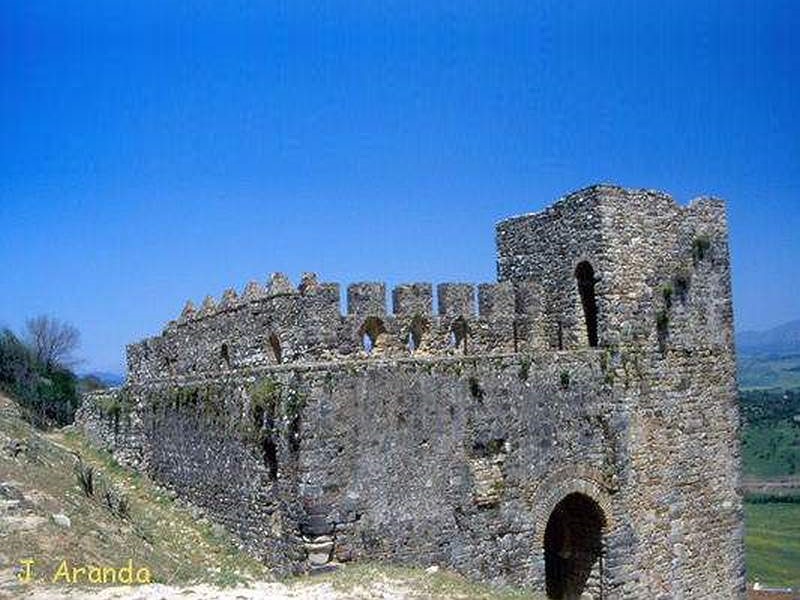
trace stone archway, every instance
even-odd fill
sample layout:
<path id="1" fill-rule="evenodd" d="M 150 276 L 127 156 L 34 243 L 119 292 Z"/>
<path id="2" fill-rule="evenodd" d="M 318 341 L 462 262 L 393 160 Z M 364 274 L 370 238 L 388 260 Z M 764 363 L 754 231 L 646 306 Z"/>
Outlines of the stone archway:
<path id="1" fill-rule="evenodd" d="M 556 600 L 578 600 L 583 598 L 602 599 L 602 568 L 603 532 L 606 525 L 606 519 L 602 507 L 590 497 L 582 493 L 574 492 L 567 495 L 556 504 L 549 516 L 543 539 L 545 566 L 545 577 L 547 597 Z"/>

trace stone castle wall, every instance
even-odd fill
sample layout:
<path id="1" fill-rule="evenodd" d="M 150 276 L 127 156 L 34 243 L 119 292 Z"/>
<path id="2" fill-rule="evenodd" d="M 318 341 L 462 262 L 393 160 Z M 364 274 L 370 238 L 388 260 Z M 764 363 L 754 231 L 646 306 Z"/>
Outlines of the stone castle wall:
<path id="1" fill-rule="evenodd" d="M 242 369 L 280 364 L 325 361 L 354 358 L 419 355 L 499 354 L 532 349 L 544 342 L 538 333 L 541 314 L 538 305 L 538 289 L 534 282 L 482 284 L 445 283 L 437 285 L 438 310 L 433 312 L 433 286 L 429 283 L 416 283 L 397 286 L 392 293 L 393 314 L 386 311 L 386 285 L 378 282 L 355 283 L 347 287 L 347 314 L 340 314 L 340 284 L 318 282 L 315 274 L 306 274 L 297 288 L 282 274 L 275 273 L 265 288 L 256 282 L 248 284 L 240 298 L 233 289 L 226 291 L 218 304 L 208 296 L 198 310 L 189 302 L 178 320 L 168 323 L 162 334 L 128 347 L 128 377 L 131 382 L 192 376 L 198 373 L 221 374 Z"/>
<path id="2" fill-rule="evenodd" d="M 348 288 L 348 313 L 339 314 L 339 287 L 306 277 L 297 290 L 282 277 L 274 277 L 266 291 L 251 285 L 241 299 L 228 292 L 218 307 L 207 302 L 198 313 L 188 309 L 159 336 L 129 347 L 129 377 L 122 391 L 87 396 L 77 421 L 97 441 L 200 506 L 236 534 L 244 546 L 279 571 L 297 571 L 331 560 L 385 559 L 408 564 L 443 564 L 480 579 L 547 590 L 551 597 L 575 598 L 578 589 L 594 598 L 744 598 L 744 584 L 738 438 L 727 235 L 723 204 L 706 198 L 683 208 L 661 193 L 597 186 L 570 195 L 546 211 L 501 222 L 497 227 L 499 283 L 480 287 L 477 315 L 471 285 L 438 287 L 439 314 L 433 316 L 430 284 L 402 285 L 393 292 L 394 314 L 387 314 L 381 284 L 358 284 Z"/>

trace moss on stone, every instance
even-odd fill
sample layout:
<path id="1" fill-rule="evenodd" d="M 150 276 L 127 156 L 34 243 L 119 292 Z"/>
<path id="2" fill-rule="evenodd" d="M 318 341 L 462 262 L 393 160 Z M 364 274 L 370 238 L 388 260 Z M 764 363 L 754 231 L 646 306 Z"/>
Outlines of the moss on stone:
<path id="1" fill-rule="evenodd" d="M 568 389 L 570 385 L 570 375 L 568 371 L 562 371 L 560 374 L 560 384 L 563 390 L 564 389 Z"/>
<path id="2" fill-rule="evenodd" d="M 674 289 L 672 282 L 668 282 L 663 284 L 661 288 L 661 294 L 664 301 L 665 306 L 667 309 L 671 308 Z"/>
<path id="3" fill-rule="evenodd" d="M 247 388 L 248 394 L 251 405 L 251 410 L 256 407 L 259 407 L 270 414 L 275 414 L 275 410 L 281 395 L 281 383 L 270 377 L 263 377 Z"/>
<path id="4" fill-rule="evenodd" d="M 306 405 L 307 400 L 305 394 L 294 388 L 289 388 L 283 407 L 284 416 L 290 421 L 299 417 L 302 413 Z"/>
<path id="5" fill-rule="evenodd" d="M 695 265 L 705 259 L 711 248 L 711 240 L 709 235 L 705 234 L 700 234 L 693 239 L 692 250 L 692 254 Z"/>
<path id="6" fill-rule="evenodd" d="M 518 376 L 521 381 L 527 381 L 530 374 L 530 368 L 532 361 L 530 357 L 525 356 L 520 359 L 520 366 Z"/>

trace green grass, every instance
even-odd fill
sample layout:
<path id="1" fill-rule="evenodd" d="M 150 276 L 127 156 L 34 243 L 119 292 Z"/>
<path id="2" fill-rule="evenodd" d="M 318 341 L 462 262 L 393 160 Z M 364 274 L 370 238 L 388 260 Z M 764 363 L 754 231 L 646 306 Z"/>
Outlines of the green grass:
<path id="1" fill-rule="evenodd" d="M 185 508 L 177 505 L 165 491 L 152 483 L 147 476 L 122 467 L 109 454 L 90 447 L 79 434 L 62 432 L 41 433 L 19 418 L 19 409 L 0 394 L 0 449 L 10 440 L 20 442 L 24 450 L 14 457 L 7 453 L 0 453 L 0 470 L 4 481 L 13 482 L 14 493 L 23 495 L 31 517 L 39 520 L 33 529 L 17 530 L 0 521 L 3 554 L 14 562 L 29 558 L 36 559 L 40 578 L 45 581 L 63 558 L 75 565 L 121 566 L 130 558 L 136 566 L 148 566 L 155 581 L 178 584 L 201 582 L 229 585 L 247 580 L 269 578 L 263 566 L 237 549 L 231 537 Z M 73 452 L 79 453 L 84 463 L 93 467 L 95 474 L 95 492 L 90 498 L 84 494 L 73 470 L 75 459 Z M 129 513 L 125 518 L 109 510 L 98 488 L 100 481 L 128 501 Z M 66 513 L 73 523 L 67 531 L 50 522 L 50 514 Z"/>
<path id="2" fill-rule="evenodd" d="M 800 425 L 788 420 L 782 420 L 772 423 L 749 424 L 744 428 L 743 437 L 743 470 L 746 475 L 761 478 L 773 478 L 800 474 Z"/>
<path id="3" fill-rule="evenodd" d="M 761 504 L 745 503 L 746 523 L 746 557 L 749 580 L 772 586 L 790 586 L 800 590 L 800 503 L 765 503 Z"/>
<path id="4" fill-rule="evenodd" d="M 743 465 L 744 474 L 749 478 L 770 479 L 800 475 L 800 423 L 796 419 L 800 413 L 800 389 L 771 389 L 769 390 L 744 390 L 740 392 L 740 404 L 743 421 L 742 439 Z"/>

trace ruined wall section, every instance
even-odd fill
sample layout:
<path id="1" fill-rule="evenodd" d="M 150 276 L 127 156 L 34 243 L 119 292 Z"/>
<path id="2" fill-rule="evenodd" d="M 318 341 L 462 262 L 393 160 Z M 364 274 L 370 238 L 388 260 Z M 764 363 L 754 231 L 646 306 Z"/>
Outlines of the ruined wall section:
<path id="1" fill-rule="evenodd" d="M 96 446 L 114 453 L 116 458 L 121 462 L 136 469 L 146 469 L 148 465 L 148 443 L 139 411 L 133 410 L 136 400 L 127 388 L 111 388 L 92 392 L 83 395 L 81 404 L 76 411 L 75 420 L 89 440 Z"/>
<path id="2" fill-rule="evenodd" d="M 255 282 L 248 285 L 240 298 L 233 290 L 227 290 L 218 304 L 208 296 L 198 310 L 189 302 L 178 320 L 169 323 L 161 335 L 127 346 L 128 380 L 134 384 L 190 376 L 199 373 L 226 373 L 279 364 L 304 363 L 359 358 L 504 354 L 537 349 L 543 345 L 541 326 L 541 298 L 536 282 L 485 284 L 444 283 L 437 286 L 438 307 L 433 310 L 433 286 L 427 282 L 396 286 L 392 293 L 393 313 L 387 311 L 386 285 L 376 282 L 351 284 L 347 290 L 347 314 L 341 314 L 339 284 L 319 283 L 314 275 L 308 273 L 296 289 L 282 274 L 274 274 L 265 290 Z"/>
<path id="3" fill-rule="evenodd" d="M 88 394 L 76 415 L 76 422 L 94 444 L 113 453 L 121 463 L 145 472 L 158 483 L 167 487 L 205 512 L 208 517 L 225 526 L 237 539 L 244 550 L 264 561 L 277 574 L 300 572 L 306 568 L 306 558 L 298 525 L 303 515 L 300 500 L 296 445 L 292 443 L 281 404 L 280 380 L 289 381 L 292 376 L 285 373 L 269 378 L 277 387 L 266 395 L 258 390 L 253 378 L 196 379 L 180 385 L 159 383 Z"/>
<path id="4" fill-rule="evenodd" d="M 630 564 L 630 550 L 623 536 L 630 519 L 616 502 L 618 472 L 624 468 L 629 410 L 624 401 L 606 381 L 605 364 L 596 352 L 571 352 L 473 358 L 411 358 L 265 367 L 247 375 L 193 379 L 182 383 L 128 386 L 135 418 L 121 420 L 121 430 L 137 421 L 148 474 L 201 508 L 235 534 L 245 548 L 279 572 L 307 569 L 324 545 L 327 559 L 343 561 L 388 559 L 403 564 L 449 566 L 477 578 L 542 588 L 545 575 L 543 535 L 551 510 L 564 494 L 580 491 L 598 501 L 609 524 L 607 564 Z M 78 420 L 84 430 L 100 429 L 109 416 L 87 409 Z M 125 433 L 107 439 L 109 448 L 122 457 L 134 437 Z"/>

